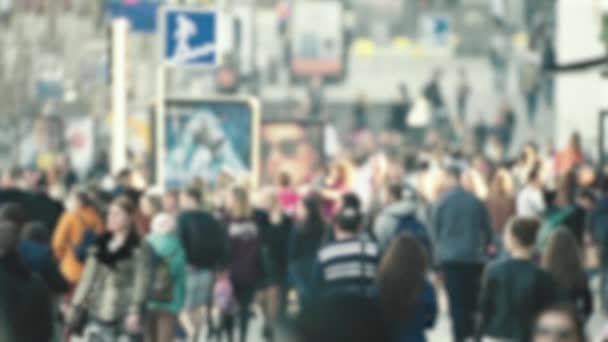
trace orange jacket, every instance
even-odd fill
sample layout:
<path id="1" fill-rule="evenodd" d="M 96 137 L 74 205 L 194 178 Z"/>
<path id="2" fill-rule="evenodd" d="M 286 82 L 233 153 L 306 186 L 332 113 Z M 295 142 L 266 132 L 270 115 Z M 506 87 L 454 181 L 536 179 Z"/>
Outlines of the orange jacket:
<path id="1" fill-rule="evenodd" d="M 101 234 L 104 230 L 102 220 L 93 208 L 82 208 L 74 212 L 67 212 L 62 215 L 56 228 L 52 241 L 52 248 L 55 256 L 59 262 L 62 273 L 70 283 L 75 285 L 80 279 L 83 269 L 83 265 L 77 258 L 74 253 L 74 249 L 80 244 L 87 228 L 93 229 L 97 234 Z"/>

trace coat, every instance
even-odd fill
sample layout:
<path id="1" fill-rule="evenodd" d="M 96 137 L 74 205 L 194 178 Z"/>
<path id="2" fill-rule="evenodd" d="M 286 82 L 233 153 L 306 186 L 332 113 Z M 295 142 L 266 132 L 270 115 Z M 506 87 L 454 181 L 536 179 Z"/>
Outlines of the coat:
<path id="1" fill-rule="evenodd" d="M 75 212 L 67 212 L 63 214 L 54 233 L 52 240 L 52 246 L 53 252 L 60 264 L 60 269 L 67 280 L 72 284 L 76 284 L 80 280 L 83 270 L 83 265 L 75 255 L 74 250 L 82 241 L 87 228 L 93 229 L 97 235 L 103 233 L 103 223 L 96 211 L 92 208 L 82 208 Z"/>
<path id="2" fill-rule="evenodd" d="M 50 248 L 46 245 L 33 241 L 25 240 L 27 241 L 21 241 L 18 247 L 19 256 L 25 265 L 30 271 L 38 274 L 44 281 L 50 290 L 58 294 L 67 292 L 69 289 L 69 285 L 60 270 L 57 263 L 52 254 Z"/>
<path id="3" fill-rule="evenodd" d="M 186 258 L 184 250 L 178 238 L 175 234 L 169 234 L 153 233 L 146 238 L 147 243 L 158 256 L 168 261 L 171 274 L 173 287 L 172 295 L 172 301 L 169 303 L 160 303 L 152 301 L 148 302 L 148 308 L 152 310 L 162 310 L 177 314 L 180 312 L 184 304 L 186 289 Z"/>
<path id="4" fill-rule="evenodd" d="M 44 283 L 35 275 L 28 270 L 21 262 L 16 252 L 0 257 L 0 341 L 39 342 L 51 342 L 53 334 L 53 310 L 51 297 Z"/>
<path id="5" fill-rule="evenodd" d="M 141 314 L 144 308 L 149 272 L 146 261 L 147 257 L 141 247 L 135 232 L 131 232 L 131 234 L 123 246 L 114 252 L 110 252 L 107 247 L 111 238 L 110 234 L 103 234 L 89 251 L 82 279 L 78 285 L 72 303 L 73 307 L 79 307 L 85 309 L 91 317 L 99 321 L 111 323 L 123 320 L 130 314 Z"/>

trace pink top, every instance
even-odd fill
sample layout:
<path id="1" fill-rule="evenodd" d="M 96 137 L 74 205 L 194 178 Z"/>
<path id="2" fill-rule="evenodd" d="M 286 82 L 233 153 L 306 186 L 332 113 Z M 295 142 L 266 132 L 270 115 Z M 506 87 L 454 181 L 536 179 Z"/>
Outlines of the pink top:
<path id="1" fill-rule="evenodd" d="M 295 214 L 295 212 L 300 200 L 300 196 L 295 190 L 289 189 L 284 189 L 286 190 L 281 190 L 278 194 L 280 206 L 286 214 L 291 215 Z"/>

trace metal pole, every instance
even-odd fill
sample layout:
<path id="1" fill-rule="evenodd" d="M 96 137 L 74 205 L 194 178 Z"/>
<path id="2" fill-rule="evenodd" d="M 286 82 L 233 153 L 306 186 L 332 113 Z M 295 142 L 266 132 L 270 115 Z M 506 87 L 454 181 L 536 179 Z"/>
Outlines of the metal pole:
<path id="1" fill-rule="evenodd" d="M 125 168 L 128 164 L 126 151 L 127 141 L 127 74 L 127 58 L 126 54 L 127 44 L 127 38 L 129 30 L 129 22 L 125 19 L 118 19 L 113 22 L 112 26 L 113 32 L 111 45 L 113 43 L 112 58 L 112 124 L 111 167 L 112 173 L 116 173 Z"/>
<path id="2" fill-rule="evenodd" d="M 160 65 L 157 70 L 156 81 L 157 81 L 156 98 L 155 123 L 154 127 L 155 131 L 154 142 L 155 150 L 155 180 L 158 187 L 163 190 L 165 186 L 165 172 L 164 168 L 165 152 L 165 108 L 164 104 L 166 96 L 166 69 L 164 65 Z"/>

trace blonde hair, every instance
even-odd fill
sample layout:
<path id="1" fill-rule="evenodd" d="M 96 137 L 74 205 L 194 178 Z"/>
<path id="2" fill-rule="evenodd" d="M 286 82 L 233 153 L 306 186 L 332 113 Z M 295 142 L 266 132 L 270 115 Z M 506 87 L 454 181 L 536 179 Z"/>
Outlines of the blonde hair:
<path id="1" fill-rule="evenodd" d="M 231 194 L 233 201 L 230 209 L 230 213 L 233 219 L 243 219 L 248 218 L 251 216 L 253 209 L 250 201 L 250 197 L 249 193 L 245 187 L 240 186 L 236 186 L 232 188 Z"/>
<path id="2" fill-rule="evenodd" d="M 512 196 L 514 193 L 514 184 L 513 179 L 509 171 L 505 168 L 501 168 L 496 171 L 491 184 L 491 193 L 495 195 L 501 195 Z"/>
<path id="3" fill-rule="evenodd" d="M 488 196 L 489 191 L 487 184 L 482 175 L 478 171 L 473 169 L 469 169 L 463 174 L 463 178 L 462 180 L 464 185 L 468 190 L 472 192 L 480 199 L 485 200 Z"/>

